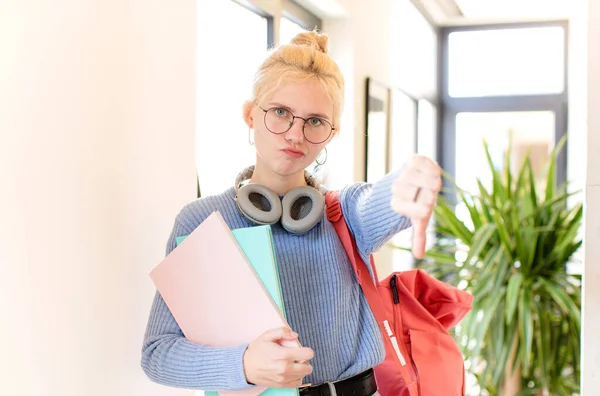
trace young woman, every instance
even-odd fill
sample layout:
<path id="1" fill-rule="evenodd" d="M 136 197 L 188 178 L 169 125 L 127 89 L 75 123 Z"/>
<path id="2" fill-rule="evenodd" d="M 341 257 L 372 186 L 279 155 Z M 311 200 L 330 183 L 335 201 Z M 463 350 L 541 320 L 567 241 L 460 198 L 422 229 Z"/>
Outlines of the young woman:
<path id="1" fill-rule="evenodd" d="M 185 339 L 179 327 L 159 294 L 154 299 L 143 344 L 142 367 L 151 380 L 165 385 L 191 389 L 242 390 L 258 385 L 269 387 L 297 387 L 310 382 L 311 387 L 302 387 L 301 395 L 320 395 L 320 389 L 327 387 L 330 394 L 344 395 L 347 390 L 362 390 L 356 396 L 376 395 L 376 386 L 372 368 L 382 361 L 385 353 L 380 331 L 355 276 L 345 252 L 332 225 L 327 219 L 323 204 L 324 189 L 305 169 L 315 161 L 322 163 L 326 158 L 326 147 L 340 129 L 344 81 L 337 64 L 327 55 L 328 37 L 314 31 L 297 35 L 289 45 L 283 45 L 273 51 L 258 70 L 253 87 L 253 97 L 243 106 L 243 116 L 256 151 L 256 165 L 242 171 L 232 187 L 218 195 L 201 198 L 186 205 L 177 216 L 167 247 L 167 254 L 176 246 L 175 237 L 191 233 L 212 211 L 219 211 L 231 229 L 250 227 L 257 223 L 271 223 L 287 318 L 294 332 L 274 328 L 250 343 L 229 348 L 219 348 L 195 344 Z M 380 248 L 396 233 L 412 225 L 414 234 L 413 254 L 419 258 L 424 254 L 425 228 L 432 212 L 441 183 L 441 170 L 435 161 L 416 155 L 401 169 L 394 171 L 375 183 L 354 183 L 340 190 L 340 201 L 344 215 L 362 256 L 368 264 L 369 255 Z M 302 348 L 281 347 L 279 341 L 299 337 Z"/>

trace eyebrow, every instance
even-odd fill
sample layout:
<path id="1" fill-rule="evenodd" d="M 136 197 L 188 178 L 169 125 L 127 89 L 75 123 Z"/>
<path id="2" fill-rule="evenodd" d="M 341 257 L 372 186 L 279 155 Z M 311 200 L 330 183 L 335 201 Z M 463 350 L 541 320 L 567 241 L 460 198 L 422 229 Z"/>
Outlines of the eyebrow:
<path id="1" fill-rule="evenodd" d="M 323 119 L 330 120 L 330 118 L 328 116 L 321 113 L 310 113 L 305 116 L 307 117 L 318 117 Z M 278 102 L 269 102 L 269 105 L 273 105 L 274 106 L 283 108 L 293 113 L 292 109 L 288 106 L 285 105 Z"/>

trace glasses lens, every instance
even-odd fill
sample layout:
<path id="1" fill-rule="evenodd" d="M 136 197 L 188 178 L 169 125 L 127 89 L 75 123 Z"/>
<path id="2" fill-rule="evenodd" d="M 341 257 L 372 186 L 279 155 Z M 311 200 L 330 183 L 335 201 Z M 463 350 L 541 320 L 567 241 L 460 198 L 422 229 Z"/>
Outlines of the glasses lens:
<path id="1" fill-rule="evenodd" d="M 270 108 L 265 114 L 265 125 L 270 132 L 277 134 L 281 134 L 287 132 L 291 127 L 294 120 L 294 116 L 289 110 L 282 108 Z M 328 139 L 332 131 L 332 125 L 327 121 L 317 117 L 311 117 L 304 124 L 304 135 L 307 141 L 317 144 L 323 142 Z"/>
<path id="2" fill-rule="evenodd" d="M 281 108 L 272 108 L 267 111 L 265 117 L 265 124 L 267 128 L 273 133 L 277 133 L 278 134 L 283 133 L 290 129 L 293 120 L 293 116 L 288 110 Z"/>
<path id="3" fill-rule="evenodd" d="M 305 137 L 309 142 L 314 143 L 319 143 L 323 142 L 328 139 L 331 133 L 332 129 L 331 124 L 327 121 L 323 119 L 319 118 L 310 118 L 304 125 L 304 133 Z"/>

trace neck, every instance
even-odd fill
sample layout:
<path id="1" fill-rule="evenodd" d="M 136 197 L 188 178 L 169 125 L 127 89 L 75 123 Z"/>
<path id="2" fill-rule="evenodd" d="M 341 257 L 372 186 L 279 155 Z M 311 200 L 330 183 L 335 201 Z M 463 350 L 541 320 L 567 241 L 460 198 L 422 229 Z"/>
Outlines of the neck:
<path id="1" fill-rule="evenodd" d="M 267 168 L 263 167 L 259 164 L 257 164 L 251 177 L 249 182 L 260 184 L 265 186 L 272 190 L 277 194 L 285 194 L 296 187 L 307 186 L 307 183 L 305 178 L 304 171 L 299 172 L 295 174 L 287 176 L 280 175 Z"/>

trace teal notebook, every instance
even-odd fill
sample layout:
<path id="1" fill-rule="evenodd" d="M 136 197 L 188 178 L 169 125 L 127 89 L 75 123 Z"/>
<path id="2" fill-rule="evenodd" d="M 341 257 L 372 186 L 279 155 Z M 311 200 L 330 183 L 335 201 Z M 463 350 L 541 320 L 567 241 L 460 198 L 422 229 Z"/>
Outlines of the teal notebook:
<path id="1" fill-rule="evenodd" d="M 255 270 L 258 276 L 268 291 L 271 297 L 282 313 L 286 317 L 280 282 L 279 281 L 277 263 L 273 243 L 271 229 L 268 225 L 242 228 L 232 230 L 233 235 Z M 299 396 L 299 391 L 295 388 L 270 388 L 261 393 L 261 396 Z M 213 391 L 205 391 L 205 396 L 218 396 L 220 393 Z M 178 245 L 187 237 L 185 236 L 176 237 L 176 241 Z"/>

